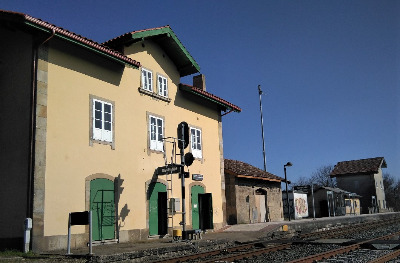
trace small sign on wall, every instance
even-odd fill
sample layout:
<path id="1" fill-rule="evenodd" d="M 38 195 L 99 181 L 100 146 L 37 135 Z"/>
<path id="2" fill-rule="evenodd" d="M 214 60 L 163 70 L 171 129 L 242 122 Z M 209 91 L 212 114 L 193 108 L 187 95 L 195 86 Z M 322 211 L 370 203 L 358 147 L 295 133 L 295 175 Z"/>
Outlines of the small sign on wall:
<path id="1" fill-rule="evenodd" d="M 192 180 L 197 181 L 202 181 L 203 179 L 203 175 L 201 174 L 192 174 Z"/>

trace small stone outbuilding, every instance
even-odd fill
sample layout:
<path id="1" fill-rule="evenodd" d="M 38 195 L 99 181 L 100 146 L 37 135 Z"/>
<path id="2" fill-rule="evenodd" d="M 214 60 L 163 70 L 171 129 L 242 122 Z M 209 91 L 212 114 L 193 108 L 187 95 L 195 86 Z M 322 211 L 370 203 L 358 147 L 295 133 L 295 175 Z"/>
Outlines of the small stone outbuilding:
<path id="1" fill-rule="evenodd" d="M 226 211 L 228 224 L 256 223 L 274 221 L 282 221 L 283 217 L 282 198 L 281 183 L 284 179 L 273 174 L 264 171 L 249 164 L 235 160 L 225 159 L 224 166 L 225 177 Z"/>

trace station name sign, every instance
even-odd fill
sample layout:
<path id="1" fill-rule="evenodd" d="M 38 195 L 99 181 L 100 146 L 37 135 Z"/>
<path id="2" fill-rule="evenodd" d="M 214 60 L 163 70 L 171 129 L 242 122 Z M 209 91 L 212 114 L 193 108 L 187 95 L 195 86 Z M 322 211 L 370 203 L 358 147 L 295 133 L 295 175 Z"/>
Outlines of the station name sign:
<path id="1" fill-rule="evenodd" d="M 181 169 L 182 165 L 176 164 L 172 164 L 170 165 L 159 167 L 157 169 L 157 175 L 161 175 L 172 174 L 179 173 Z"/>

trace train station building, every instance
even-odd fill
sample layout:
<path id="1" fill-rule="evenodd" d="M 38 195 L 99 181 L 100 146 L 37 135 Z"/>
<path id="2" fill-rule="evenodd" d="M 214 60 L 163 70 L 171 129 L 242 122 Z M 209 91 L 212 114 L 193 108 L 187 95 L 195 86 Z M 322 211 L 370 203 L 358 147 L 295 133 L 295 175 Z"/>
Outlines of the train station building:
<path id="1" fill-rule="evenodd" d="M 99 243 L 132 241 L 171 234 L 173 228 L 181 228 L 183 204 L 185 209 L 186 229 L 201 229 L 220 228 L 225 225 L 225 190 L 223 161 L 222 115 L 242 111 L 239 107 L 207 91 L 204 76 L 200 74 L 200 67 L 169 26 L 130 32 L 101 44 L 69 31 L 25 14 L 0 10 L 1 55 L 0 62 L 0 113 L 2 117 L 0 164 L 2 168 L 0 199 L 0 247 L 22 248 L 24 218 L 32 218 L 31 248 L 35 251 L 42 251 L 66 248 L 68 217 L 70 212 L 93 211 L 93 239 Z M 181 163 L 177 146 L 177 125 L 183 121 L 188 124 L 190 137 L 185 153 L 190 152 L 194 158 L 184 189 L 186 200 L 182 203 L 182 187 L 177 173 L 161 174 L 158 168 Z M 72 230 L 72 248 L 87 246 L 89 226 L 74 226 Z M 181 77 L 195 75 L 193 84 L 181 84 Z"/>

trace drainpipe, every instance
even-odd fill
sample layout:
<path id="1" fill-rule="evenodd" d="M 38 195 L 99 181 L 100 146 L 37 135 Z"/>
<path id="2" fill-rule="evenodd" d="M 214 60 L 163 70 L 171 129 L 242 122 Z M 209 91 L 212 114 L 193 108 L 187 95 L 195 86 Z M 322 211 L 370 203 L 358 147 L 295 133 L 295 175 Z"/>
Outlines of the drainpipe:
<path id="1" fill-rule="evenodd" d="M 29 173 L 28 182 L 27 209 L 26 218 L 33 218 L 33 187 L 34 175 L 35 153 L 35 146 L 36 124 L 36 113 L 37 91 L 37 73 L 38 53 L 40 46 L 44 44 L 54 37 L 55 31 L 53 28 L 50 36 L 42 42 L 37 44 L 34 44 L 33 49 L 32 73 L 32 77 L 31 90 L 32 90 L 31 97 L 31 105 L 30 128 L 30 143 L 29 168 L 28 175 Z"/>

